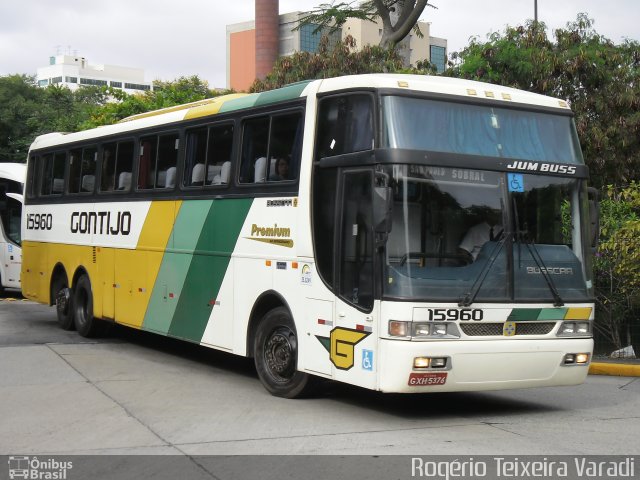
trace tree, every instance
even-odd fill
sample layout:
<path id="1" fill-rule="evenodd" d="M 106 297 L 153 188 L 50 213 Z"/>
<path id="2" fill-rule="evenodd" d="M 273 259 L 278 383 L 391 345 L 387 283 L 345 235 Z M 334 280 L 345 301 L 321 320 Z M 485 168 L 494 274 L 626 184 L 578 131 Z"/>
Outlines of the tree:
<path id="1" fill-rule="evenodd" d="M 531 21 L 524 26 L 507 27 L 503 34 L 493 32 L 484 43 L 475 38 L 463 51 L 452 55 L 453 63 L 447 75 L 506 85 L 568 100 L 575 115 L 576 123 L 586 163 L 590 168 L 592 182 L 598 186 L 610 184 L 621 185 L 638 178 L 640 162 L 640 43 L 628 40 L 617 46 L 593 30 L 593 22 L 584 14 L 579 14 L 576 21 L 554 32 L 555 42 L 547 38 L 545 24 Z"/>
<path id="2" fill-rule="evenodd" d="M 350 17 L 368 21 L 375 22 L 376 18 L 380 18 L 383 24 L 382 35 L 379 46 L 383 48 L 392 48 L 406 37 L 412 29 L 416 29 L 416 33 L 421 36 L 417 23 L 424 10 L 428 6 L 435 8 L 428 0 L 370 0 L 357 4 L 353 1 L 318 5 L 315 10 L 301 18 L 300 25 L 316 25 L 315 33 L 325 28 L 336 30 L 342 27 Z"/>
<path id="3" fill-rule="evenodd" d="M 604 197 L 600 203 L 601 215 L 601 240 L 596 256 L 594 267 L 596 278 L 598 308 L 595 325 L 600 334 L 606 338 L 607 342 L 619 349 L 630 344 L 634 345 L 635 355 L 640 355 L 640 273 L 640 196 L 640 183 L 633 182 L 624 188 L 610 186 L 606 188 Z"/>
<path id="4" fill-rule="evenodd" d="M 355 51 L 355 41 L 350 35 L 330 49 L 328 37 L 322 36 L 317 53 L 297 52 L 290 56 L 279 58 L 270 73 L 262 80 L 257 79 L 250 88 L 250 92 L 257 92 L 281 87 L 288 84 L 304 80 L 333 77 L 343 75 L 382 72 L 394 72 L 402 69 L 402 59 L 395 50 L 384 49 L 378 46 L 366 46 L 359 51 Z"/>
<path id="5" fill-rule="evenodd" d="M 82 130 L 102 125 L 112 124 L 124 118 L 137 114 L 192 102 L 221 95 L 223 93 L 210 90 L 207 82 L 195 75 L 190 77 L 180 77 L 172 81 L 153 81 L 153 90 L 133 94 L 129 94 L 117 89 L 105 89 L 105 94 L 116 101 L 109 102 L 93 110 L 88 117 L 81 125 Z"/>

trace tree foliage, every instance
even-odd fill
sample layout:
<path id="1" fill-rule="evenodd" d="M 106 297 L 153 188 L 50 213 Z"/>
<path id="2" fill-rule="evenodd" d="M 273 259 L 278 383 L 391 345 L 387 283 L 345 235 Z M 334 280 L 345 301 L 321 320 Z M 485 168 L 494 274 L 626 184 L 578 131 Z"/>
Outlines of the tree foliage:
<path id="1" fill-rule="evenodd" d="M 317 53 L 297 52 L 290 56 L 279 58 L 270 73 L 262 80 L 256 80 L 249 91 L 257 92 L 280 87 L 284 85 L 304 80 L 327 78 L 343 75 L 382 72 L 396 72 L 402 68 L 402 59 L 395 50 L 387 49 L 377 46 L 365 46 L 356 52 L 356 42 L 351 36 L 347 36 L 343 41 L 336 44 L 330 50 L 328 37 L 323 36 Z"/>
<path id="2" fill-rule="evenodd" d="M 84 129 L 102 125 L 111 124 L 129 116 L 150 111 L 188 103 L 220 95 L 221 93 L 210 90 L 207 82 L 202 80 L 197 76 L 181 77 L 175 80 L 166 82 L 160 81 L 153 81 L 153 89 L 137 94 L 129 94 L 117 89 L 107 89 L 106 93 L 118 101 L 106 103 L 90 113 L 90 117 L 79 126 Z"/>
<path id="3" fill-rule="evenodd" d="M 640 289 L 640 183 L 634 182 L 623 188 L 608 186 L 600 203 L 601 215 L 601 239 L 596 256 L 595 265 L 598 306 L 596 325 L 609 342 L 617 348 L 621 348 L 632 343 L 636 350 L 636 354 L 640 354 Z"/>
<path id="4" fill-rule="evenodd" d="M 315 32 L 325 29 L 334 31 L 342 27 L 349 18 L 354 18 L 374 22 L 379 18 L 383 23 L 382 35 L 379 46 L 383 48 L 392 48 L 407 36 L 411 30 L 415 29 L 418 36 L 423 36 L 416 24 L 427 6 L 435 8 L 428 0 L 368 0 L 360 3 L 354 1 L 325 3 L 320 5 L 314 10 L 301 18 L 300 25 L 308 24 L 317 26 Z"/>
<path id="5" fill-rule="evenodd" d="M 43 88 L 37 87 L 34 78 L 24 75 L 0 76 L 0 161 L 24 162 L 30 145 L 37 135 L 57 131 L 69 132 L 114 123 L 126 117 L 148 111 L 191 102 L 218 95 L 220 93 L 209 90 L 207 82 L 196 76 L 179 78 L 170 82 L 155 81 L 153 90 L 134 94 L 128 94 L 119 89 L 103 87 L 85 86 L 73 92 L 66 87 L 54 85 Z"/>
<path id="6" fill-rule="evenodd" d="M 453 55 L 453 66 L 447 71 L 448 75 L 511 86 L 568 100 L 574 113 L 586 163 L 590 168 L 592 182 L 598 186 L 627 183 L 638 178 L 640 159 L 640 43 L 629 40 L 617 46 L 593 29 L 593 21 L 584 14 L 579 14 L 575 22 L 568 23 L 566 28 L 555 30 L 553 40 L 548 38 L 544 24 L 531 21 L 524 26 L 507 27 L 504 33 L 492 33 L 484 43 L 474 38 L 465 49 Z"/>
<path id="7" fill-rule="evenodd" d="M 0 158 L 5 161 L 24 162 L 29 146 L 37 135 L 54 131 L 74 131 L 82 121 L 87 118 L 92 110 L 105 104 L 107 96 L 99 87 L 86 87 L 73 94 L 68 88 L 53 85 L 43 89 L 36 86 L 34 78 L 24 75 L 0 76 Z"/>

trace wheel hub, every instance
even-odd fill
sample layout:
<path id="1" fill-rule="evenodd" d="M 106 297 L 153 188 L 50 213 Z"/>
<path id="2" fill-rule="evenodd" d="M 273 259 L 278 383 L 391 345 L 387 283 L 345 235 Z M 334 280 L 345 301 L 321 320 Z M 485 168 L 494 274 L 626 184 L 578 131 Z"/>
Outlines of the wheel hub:
<path id="1" fill-rule="evenodd" d="M 273 333 L 265 345 L 265 357 L 267 365 L 270 371 L 279 376 L 288 378 L 292 375 L 294 368 L 294 359 L 293 355 L 294 349 L 291 339 L 296 339 L 289 330 L 281 329 Z"/>

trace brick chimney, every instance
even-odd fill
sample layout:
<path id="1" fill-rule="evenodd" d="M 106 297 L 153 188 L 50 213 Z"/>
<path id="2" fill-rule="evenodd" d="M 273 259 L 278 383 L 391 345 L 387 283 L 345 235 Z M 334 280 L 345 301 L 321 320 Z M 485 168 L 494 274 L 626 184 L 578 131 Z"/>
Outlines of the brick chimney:
<path id="1" fill-rule="evenodd" d="M 256 78 L 263 79 L 272 69 L 274 64 L 278 57 L 279 45 L 279 0 L 255 0 L 255 40 L 256 70 Z"/>

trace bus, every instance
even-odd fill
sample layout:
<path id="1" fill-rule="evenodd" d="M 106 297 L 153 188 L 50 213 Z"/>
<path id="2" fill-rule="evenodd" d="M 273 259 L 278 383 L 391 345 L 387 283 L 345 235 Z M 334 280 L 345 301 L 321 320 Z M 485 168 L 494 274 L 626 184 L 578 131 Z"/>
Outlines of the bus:
<path id="1" fill-rule="evenodd" d="M 0 168 L 0 290 L 5 288 L 20 289 L 21 257 L 21 228 L 23 193 L 27 167 L 24 163 L 9 163 L 1 162 Z"/>
<path id="2" fill-rule="evenodd" d="M 306 395 L 325 378 L 383 392 L 475 391 L 578 384 L 584 381 L 593 350 L 592 327 L 594 313 L 587 176 L 571 111 L 565 101 L 500 86 L 432 76 L 371 74 L 308 81 L 261 93 L 221 96 L 195 104 L 135 116 L 113 125 L 70 134 L 48 134 L 35 140 L 29 151 L 23 227 L 23 294 L 29 299 L 55 306 L 60 326 L 88 337 L 101 334 L 111 322 L 253 358 L 259 379 L 271 394 L 289 398 Z M 478 248 L 463 251 L 482 224 L 496 229 Z"/>

